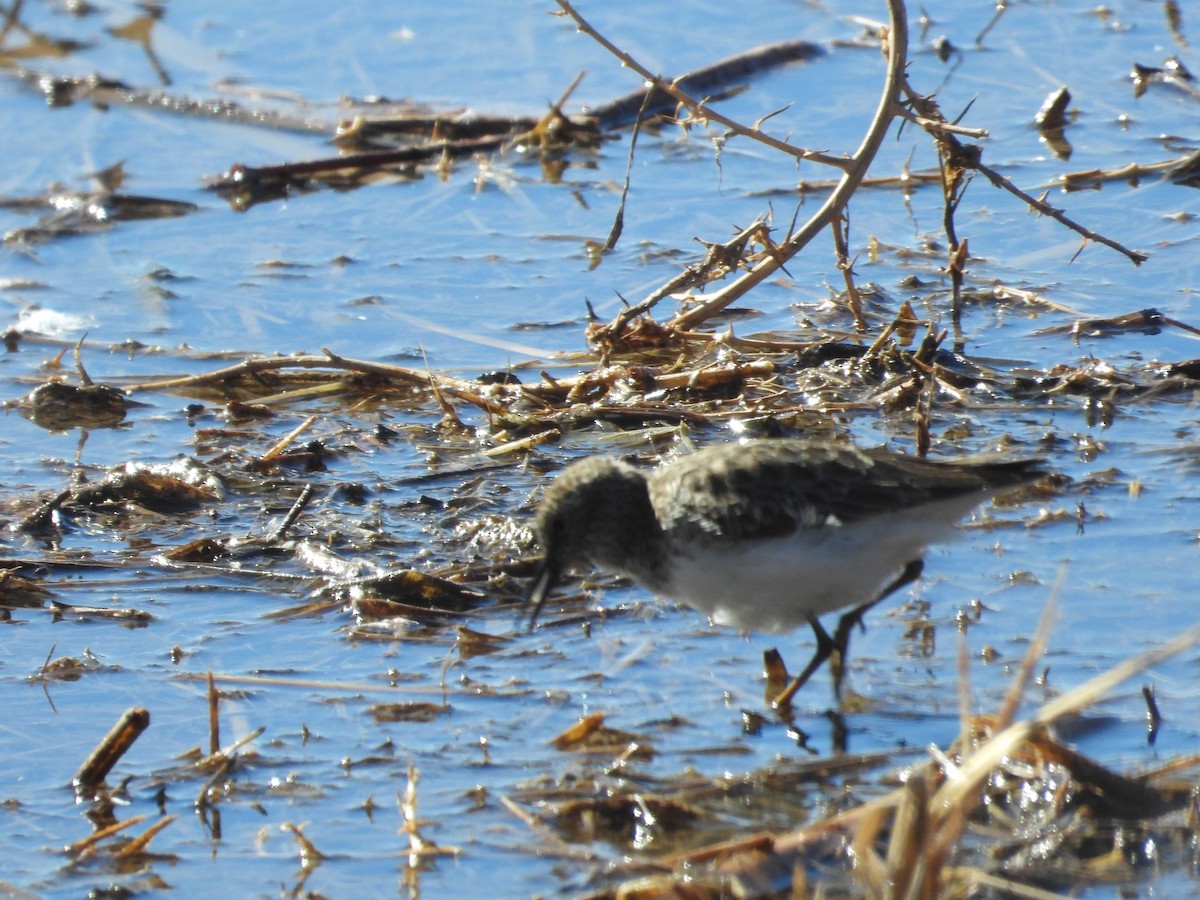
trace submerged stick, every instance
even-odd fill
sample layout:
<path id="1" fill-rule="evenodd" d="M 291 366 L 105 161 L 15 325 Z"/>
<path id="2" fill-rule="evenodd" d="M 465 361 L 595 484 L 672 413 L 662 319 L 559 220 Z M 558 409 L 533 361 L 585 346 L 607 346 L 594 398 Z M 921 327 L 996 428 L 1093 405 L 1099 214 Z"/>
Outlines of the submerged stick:
<path id="1" fill-rule="evenodd" d="M 219 693 L 216 689 L 212 671 L 208 671 L 207 690 L 209 721 L 210 747 L 209 752 L 210 756 L 215 756 L 220 750 L 219 703 Z"/>
<path id="2" fill-rule="evenodd" d="M 145 832 L 134 839 L 115 853 L 114 857 L 118 860 L 127 860 L 145 854 L 150 841 L 160 832 L 176 820 L 178 816 L 170 815 L 152 824 Z"/>
<path id="3" fill-rule="evenodd" d="M 150 724 L 150 715 L 147 709 L 134 707 L 126 711 L 84 762 L 71 782 L 76 788 L 94 786 L 100 784 L 123 755 Z"/>
<path id="4" fill-rule="evenodd" d="M 86 852 L 90 852 L 100 842 L 112 836 L 142 823 L 146 819 L 146 815 L 139 815 L 123 822 L 118 822 L 103 828 L 82 839 L 64 847 L 63 852 L 70 856 L 78 856 Z"/>
<path id="5" fill-rule="evenodd" d="M 279 525 L 267 538 L 265 543 L 270 546 L 279 543 L 290 530 L 313 498 L 315 491 L 313 484 L 309 483 L 304 486 L 299 496 L 287 514 Z"/>
<path id="6" fill-rule="evenodd" d="M 820 47 L 804 40 L 785 40 L 749 49 L 691 71 L 672 80 L 669 85 L 677 91 L 692 94 L 730 87 L 737 80 L 790 63 L 810 60 L 825 53 Z M 647 117 L 673 111 L 681 102 L 680 93 L 671 93 L 666 88 L 650 83 L 612 101 L 587 109 L 587 113 L 597 119 L 601 129 L 609 130 L 631 124 L 643 107 Z M 565 11 L 575 19 L 581 31 L 594 36 L 594 29 L 582 25 L 577 15 L 564 7 Z"/>

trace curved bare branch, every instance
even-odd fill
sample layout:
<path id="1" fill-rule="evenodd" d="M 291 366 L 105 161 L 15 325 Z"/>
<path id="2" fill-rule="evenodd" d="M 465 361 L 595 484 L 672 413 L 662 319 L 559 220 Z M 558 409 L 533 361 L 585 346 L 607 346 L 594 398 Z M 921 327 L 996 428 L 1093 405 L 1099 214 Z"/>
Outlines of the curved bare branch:
<path id="1" fill-rule="evenodd" d="M 719 312 L 776 272 L 839 215 L 863 179 L 891 125 L 903 82 L 907 53 L 907 15 L 903 0 L 887 0 L 889 23 L 887 37 L 888 59 L 886 79 L 874 117 L 859 147 L 850 159 L 852 163 L 820 209 L 799 229 L 770 253 L 765 255 L 745 274 L 712 294 L 701 304 L 676 316 L 667 324 L 671 327 L 685 330 L 690 329 Z M 620 317 L 613 323 L 614 331 L 620 331 Z"/>

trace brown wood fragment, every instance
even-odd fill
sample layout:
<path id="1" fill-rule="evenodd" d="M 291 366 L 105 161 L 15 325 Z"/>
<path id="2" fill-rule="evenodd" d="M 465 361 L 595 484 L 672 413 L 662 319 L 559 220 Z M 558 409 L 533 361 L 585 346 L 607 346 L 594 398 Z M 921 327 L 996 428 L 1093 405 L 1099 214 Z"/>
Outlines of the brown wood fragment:
<path id="1" fill-rule="evenodd" d="M 207 688 L 210 736 L 210 755 L 216 755 L 220 750 L 219 705 L 219 693 L 215 687 L 213 676 L 211 669 L 207 675 Z"/>
<path id="2" fill-rule="evenodd" d="M 147 709 L 134 707 L 126 711 L 86 760 L 77 772 L 72 782 L 75 787 L 79 788 L 99 785 L 123 755 L 150 724 L 150 715 Z"/>
<path id="3" fill-rule="evenodd" d="M 140 814 L 124 822 L 115 823 L 102 828 L 90 835 L 65 847 L 64 851 L 67 855 L 76 856 L 89 852 L 99 843 L 107 838 L 137 825 L 144 821 L 146 817 Z"/>
<path id="4" fill-rule="evenodd" d="M 1067 123 L 1066 113 L 1072 98 L 1068 89 L 1064 86 L 1049 95 L 1035 116 L 1035 122 L 1040 129 L 1054 129 L 1064 127 Z"/>
<path id="5" fill-rule="evenodd" d="M 145 853 L 150 842 L 159 832 L 175 821 L 179 817 L 172 815 L 163 818 L 154 823 L 141 834 L 132 840 L 126 845 L 118 850 L 114 855 L 116 859 L 124 860 L 137 857 Z"/>

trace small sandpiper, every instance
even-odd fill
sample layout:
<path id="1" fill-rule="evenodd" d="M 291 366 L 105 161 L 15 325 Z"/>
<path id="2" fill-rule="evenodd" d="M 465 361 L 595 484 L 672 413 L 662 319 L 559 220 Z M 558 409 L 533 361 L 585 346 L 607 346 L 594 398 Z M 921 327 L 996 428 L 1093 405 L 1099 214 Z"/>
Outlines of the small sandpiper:
<path id="1" fill-rule="evenodd" d="M 593 457 L 570 465 L 546 492 L 536 515 L 536 529 L 544 555 L 530 591 L 531 629 L 547 597 L 568 567 L 585 565 L 630 578 L 659 595 L 672 598 L 709 616 L 714 622 L 748 630 L 783 632 L 808 622 L 817 639 L 813 660 L 773 702 L 783 706 L 831 654 L 844 661 L 851 629 L 871 606 L 919 576 L 926 546 L 951 537 L 960 518 L 994 494 L 1045 476 L 1038 459 L 1007 461 L 929 461 L 879 449 L 861 450 L 847 445 L 798 439 L 764 439 L 708 447 L 648 473 L 612 458 Z M 847 608 L 832 638 L 820 623 L 819 615 Z M 834 691 L 840 695 L 842 665 L 834 671 Z"/>

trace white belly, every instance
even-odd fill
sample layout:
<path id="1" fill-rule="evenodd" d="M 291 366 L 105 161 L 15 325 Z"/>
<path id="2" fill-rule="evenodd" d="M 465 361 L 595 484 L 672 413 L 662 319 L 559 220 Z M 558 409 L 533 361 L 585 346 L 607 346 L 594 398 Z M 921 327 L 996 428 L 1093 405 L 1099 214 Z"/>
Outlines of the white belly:
<path id="1" fill-rule="evenodd" d="M 927 544 L 953 534 L 953 525 L 931 518 L 928 506 L 922 513 L 885 516 L 847 526 L 833 525 L 804 530 L 790 537 L 715 545 L 709 544 L 679 555 L 662 593 L 711 617 L 717 623 L 754 631 L 786 631 L 805 623 L 810 614 L 818 616 L 840 609 L 857 606 L 875 600 L 882 587 L 908 563 L 921 557 Z"/>

